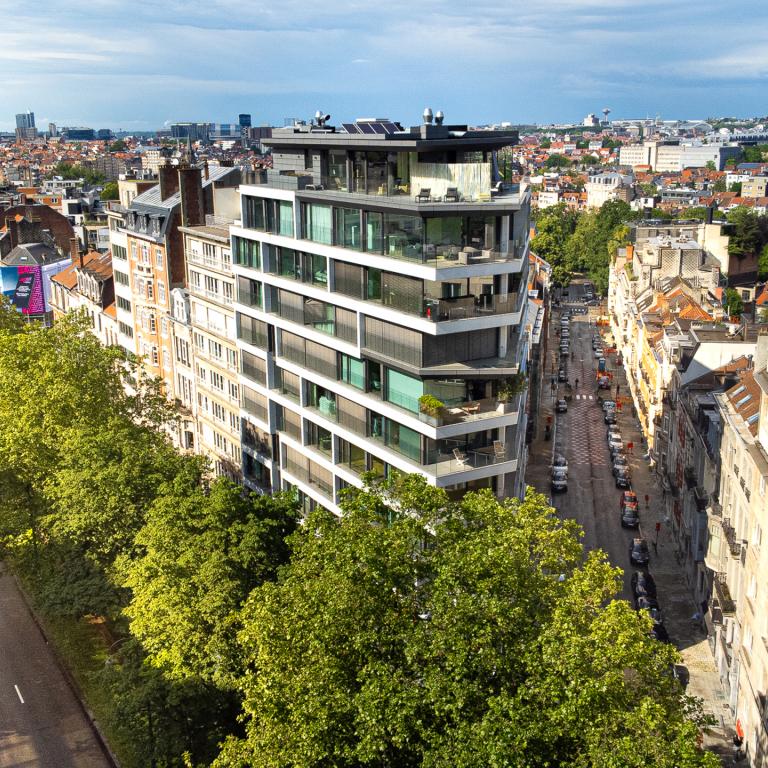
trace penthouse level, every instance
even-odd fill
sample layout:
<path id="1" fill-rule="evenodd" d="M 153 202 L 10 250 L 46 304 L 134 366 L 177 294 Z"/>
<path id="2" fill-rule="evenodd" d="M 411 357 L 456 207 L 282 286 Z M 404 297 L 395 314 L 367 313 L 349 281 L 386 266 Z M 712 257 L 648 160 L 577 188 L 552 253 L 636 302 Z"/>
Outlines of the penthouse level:
<path id="1" fill-rule="evenodd" d="M 458 207 L 473 203 L 492 203 L 513 209 L 523 202 L 519 185 L 505 185 L 498 179 L 497 150 L 517 143 L 517 131 L 472 129 L 464 125 L 422 125 L 404 130 L 398 123 L 384 120 L 359 120 L 340 126 L 300 125 L 274 130 L 271 138 L 264 140 L 264 144 L 272 148 L 273 168 L 262 173 L 257 180 L 270 186 L 298 190 L 308 193 L 324 192 L 324 198 L 336 193 L 379 197 L 376 204 L 383 209 L 391 207 L 434 206 L 437 212 L 445 206 Z"/>

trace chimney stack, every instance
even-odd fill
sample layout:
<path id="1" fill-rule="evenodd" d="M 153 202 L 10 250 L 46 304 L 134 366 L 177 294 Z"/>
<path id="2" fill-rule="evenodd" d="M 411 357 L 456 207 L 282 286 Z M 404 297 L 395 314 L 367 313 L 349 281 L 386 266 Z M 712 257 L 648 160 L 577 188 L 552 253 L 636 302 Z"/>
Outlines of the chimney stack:
<path id="1" fill-rule="evenodd" d="M 73 266 L 79 264 L 81 269 L 84 265 L 83 255 L 80 247 L 79 238 L 74 237 L 69 240 L 70 246 L 70 254 Z"/>
<path id="2" fill-rule="evenodd" d="M 160 196 L 162 201 L 166 200 L 174 194 L 179 191 L 179 180 L 178 169 L 167 160 L 164 164 L 159 166 L 159 176 Z"/>
<path id="3" fill-rule="evenodd" d="M 188 167 L 178 169 L 178 175 L 181 197 L 181 216 L 182 226 L 199 226 L 205 224 L 205 209 L 202 182 L 201 169 Z"/>

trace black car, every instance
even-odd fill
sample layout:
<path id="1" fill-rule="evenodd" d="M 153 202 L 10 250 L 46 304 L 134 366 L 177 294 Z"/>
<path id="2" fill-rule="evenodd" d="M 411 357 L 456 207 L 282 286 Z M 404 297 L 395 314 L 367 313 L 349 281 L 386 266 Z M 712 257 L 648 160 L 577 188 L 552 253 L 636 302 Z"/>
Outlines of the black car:
<path id="1" fill-rule="evenodd" d="M 655 582 L 651 574 L 646 571 L 636 571 L 631 578 L 631 588 L 635 596 L 645 596 L 655 598 L 657 593 Z"/>
<path id="2" fill-rule="evenodd" d="M 560 368 L 558 374 L 558 382 L 562 383 L 567 381 L 567 374 L 565 369 L 564 368 Z"/>
<path id="3" fill-rule="evenodd" d="M 670 637 L 663 623 L 655 623 L 649 635 L 658 641 L 666 643 L 670 643 L 671 641 Z"/>
<path id="4" fill-rule="evenodd" d="M 639 517 L 637 505 L 623 505 L 620 515 L 620 519 L 622 527 L 635 529 L 639 527 Z"/>
<path id="5" fill-rule="evenodd" d="M 648 565 L 650 557 L 647 541 L 643 538 L 633 538 L 629 548 L 630 558 L 631 564 L 642 567 Z"/>
<path id="6" fill-rule="evenodd" d="M 629 471 L 625 469 L 620 469 L 616 471 L 615 480 L 615 484 L 617 488 L 627 489 L 631 488 L 631 477 Z"/>
<path id="7" fill-rule="evenodd" d="M 608 409 L 604 415 L 604 424 L 616 424 L 616 415 L 614 409 Z"/>

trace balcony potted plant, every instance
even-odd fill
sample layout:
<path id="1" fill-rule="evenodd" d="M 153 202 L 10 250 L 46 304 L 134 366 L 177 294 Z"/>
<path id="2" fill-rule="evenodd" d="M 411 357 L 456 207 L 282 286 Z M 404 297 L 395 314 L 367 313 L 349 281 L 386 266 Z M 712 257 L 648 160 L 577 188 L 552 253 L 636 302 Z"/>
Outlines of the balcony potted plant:
<path id="1" fill-rule="evenodd" d="M 445 404 L 433 395 L 426 394 L 419 397 L 419 408 L 420 412 L 425 414 L 434 418 L 439 418 L 443 412 L 445 407 Z"/>
<path id="2" fill-rule="evenodd" d="M 527 385 L 527 376 L 523 373 L 517 373 L 510 377 L 507 377 L 500 382 L 499 388 L 497 394 L 497 410 L 501 413 L 509 413 L 512 407 L 512 401 L 516 396 L 524 391 Z"/>

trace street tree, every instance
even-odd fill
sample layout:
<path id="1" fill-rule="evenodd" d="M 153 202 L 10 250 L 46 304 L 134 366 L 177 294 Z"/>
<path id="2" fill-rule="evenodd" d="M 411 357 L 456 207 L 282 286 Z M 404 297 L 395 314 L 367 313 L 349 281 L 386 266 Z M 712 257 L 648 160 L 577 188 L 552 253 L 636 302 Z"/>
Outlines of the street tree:
<path id="1" fill-rule="evenodd" d="M 240 637 L 246 672 L 242 679 L 246 736 L 227 740 L 216 765 L 263 768 L 295 768 L 391 766 L 479 768 L 491 765 L 527 768 L 532 766 L 708 768 L 718 765 L 717 758 L 698 750 L 695 739 L 703 720 L 699 703 L 687 698 L 668 670 L 678 652 L 650 637 L 651 621 L 618 599 L 620 570 L 610 567 L 600 552 L 584 558 L 576 523 L 559 521 L 543 497 L 530 492 L 525 499 L 498 501 L 489 491 L 467 494 L 458 503 L 414 474 L 346 491 L 340 520 L 323 511 L 313 512 L 292 539 L 292 557 L 276 581 L 257 586 L 244 609 Z"/>
<path id="2" fill-rule="evenodd" d="M 287 536 L 294 531 L 298 514 L 295 502 L 285 493 L 273 496 L 245 495 L 241 487 L 223 478 L 204 487 L 202 467 L 190 464 L 161 489 L 136 540 L 141 554 L 126 563 L 125 585 L 130 588 L 132 597 L 126 612 L 131 621 L 131 633 L 141 641 L 150 662 L 174 679 L 198 678 L 229 689 L 239 671 L 239 655 L 234 643 L 240 624 L 239 612 L 251 591 L 262 582 L 275 579 L 277 569 L 288 560 Z"/>

